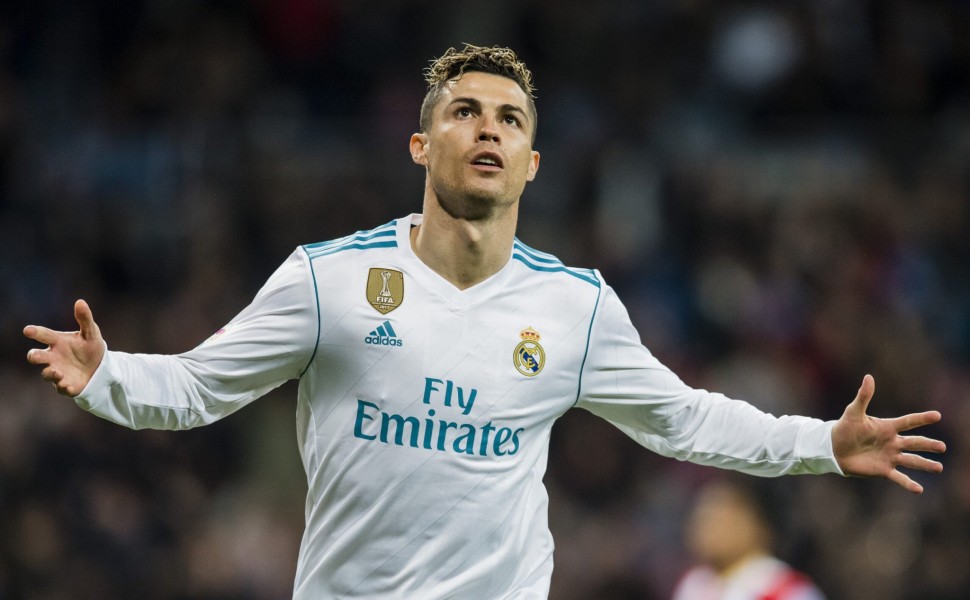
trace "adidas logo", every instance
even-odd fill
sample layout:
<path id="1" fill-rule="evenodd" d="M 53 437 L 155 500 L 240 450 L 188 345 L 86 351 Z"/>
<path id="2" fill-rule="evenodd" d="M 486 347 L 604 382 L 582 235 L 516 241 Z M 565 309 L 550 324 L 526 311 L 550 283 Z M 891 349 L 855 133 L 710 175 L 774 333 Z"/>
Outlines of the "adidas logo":
<path id="1" fill-rule="evenodd" d="M 398 338 L 389 321 L 385 321 L 374 330 L 363 340 L 368 344 L 386 346 L 402 346 L 404 341 Z"/>

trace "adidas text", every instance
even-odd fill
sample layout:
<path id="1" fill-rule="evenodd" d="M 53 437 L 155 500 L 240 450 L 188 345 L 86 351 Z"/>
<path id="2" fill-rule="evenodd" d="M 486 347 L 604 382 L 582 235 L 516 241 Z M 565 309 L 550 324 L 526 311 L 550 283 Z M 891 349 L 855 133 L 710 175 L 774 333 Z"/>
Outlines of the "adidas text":
<path id="1" fill-rule="evenodd" d="M 368 334 L 364 341 L 368 344 L 383 346 L 394 346 L 399 347 L 403 345 L 403 340 L 398 337 L 389 321 L 385 321 Z"/>
<path id="2" fill-rule="evenodd" d="M 387 346 L 403 346 L 403 340 L 396 338 L 383 337 L 367 336 L 364 341 L 369 344 Z"/>

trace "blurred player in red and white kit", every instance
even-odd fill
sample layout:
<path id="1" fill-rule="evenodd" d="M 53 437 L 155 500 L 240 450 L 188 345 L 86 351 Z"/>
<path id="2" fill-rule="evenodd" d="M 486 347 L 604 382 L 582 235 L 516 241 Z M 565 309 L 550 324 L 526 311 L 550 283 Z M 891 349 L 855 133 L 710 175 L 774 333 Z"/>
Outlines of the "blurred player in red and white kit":
<path id="1" fill-rule="evenodd" d="M 688 522 L 686 535 L 688 545 L 701 564 L 690 569 L 678 584 L 672 600 L 825 600 L 824 596 L 808 576 L 774 556 L 771 550 L 773 531 L 762 505 L 752 491 L 731 480 L 720 480 L 706 486 L 698 496 Z"/>

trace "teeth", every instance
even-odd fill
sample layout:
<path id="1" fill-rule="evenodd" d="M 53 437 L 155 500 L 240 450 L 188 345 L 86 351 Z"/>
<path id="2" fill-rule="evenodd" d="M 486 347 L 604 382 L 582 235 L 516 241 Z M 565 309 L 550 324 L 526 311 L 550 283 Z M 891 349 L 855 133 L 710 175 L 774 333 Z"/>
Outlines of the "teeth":
<path id="1" fill-rule="evenodd" d="M 476 163 L 481 164 L 496 166 L 497 162 L 493 159 L 489 158 L 481 158 L 477 160 L 476 159 Z"/>

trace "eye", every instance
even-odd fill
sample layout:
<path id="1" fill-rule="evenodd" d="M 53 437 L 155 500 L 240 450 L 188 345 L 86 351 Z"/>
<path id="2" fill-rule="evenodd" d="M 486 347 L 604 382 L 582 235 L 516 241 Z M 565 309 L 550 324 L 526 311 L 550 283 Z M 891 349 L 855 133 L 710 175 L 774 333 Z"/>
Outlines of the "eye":
<path id="1" fill-rule="evenodd" d="M 512 115 L 506 115 L 503 120 L 508 124 L 516 127 L 520 127 L 520 122 L 518 118 Z"/>
<path id="2" fill-rule="evenodd" d="M 472 116 L 472 110 L 468 107 L 460 107 L 455 111 L 455 115 L 462 118 L 466 118 Z"/>

